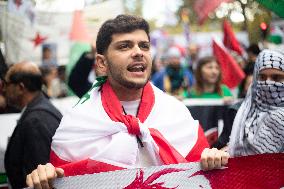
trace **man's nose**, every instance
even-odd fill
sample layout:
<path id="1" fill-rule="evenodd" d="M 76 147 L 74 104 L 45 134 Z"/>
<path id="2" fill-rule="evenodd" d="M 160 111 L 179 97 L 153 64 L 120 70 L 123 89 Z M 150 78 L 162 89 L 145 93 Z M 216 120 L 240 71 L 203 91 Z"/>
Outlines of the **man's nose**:
<path id="1" fill-rule="evenodd" d="M 133 49 L 133 55 L 132 53 L 133 57 L 143 57 L 143 52 L 139 46 L 137 45 L 138 46 L 134 46 Z"/>

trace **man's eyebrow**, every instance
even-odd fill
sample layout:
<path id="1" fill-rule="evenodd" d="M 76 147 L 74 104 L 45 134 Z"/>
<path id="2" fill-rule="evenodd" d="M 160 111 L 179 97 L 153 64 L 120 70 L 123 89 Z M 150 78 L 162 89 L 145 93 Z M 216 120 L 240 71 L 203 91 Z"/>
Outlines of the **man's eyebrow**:
<path id="1" fill-rule="evenodd" d="M 114 44 L 127 43 L 131 43 L 133 41 L 129 40 L 121 40 L 123 41 L 118 41 L 114 42 Z"/>
<path id="2" fill-rule="evenodd" d="M 114 42 L 114 44 L 127 43 L 131 43 L 134 41 L 128 40 L 124 40 L 120 41 Z M 150 43 L 150 41 L 140 41 L 137 43 Z"/>
<path id="3" fill-rule="evenodd" d="M 138 43 L 150 43 L 150 41 L 141 41 Z"/>

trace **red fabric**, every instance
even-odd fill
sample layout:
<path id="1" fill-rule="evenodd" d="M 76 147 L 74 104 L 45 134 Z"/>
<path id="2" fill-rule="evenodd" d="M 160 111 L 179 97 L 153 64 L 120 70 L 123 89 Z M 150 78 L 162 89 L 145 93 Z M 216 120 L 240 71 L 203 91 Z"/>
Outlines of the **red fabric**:
<path id="1" fill-rule="evenodd" d="M 106 112 L 113 121 L 118 121 L 124 123 L 127 127 L 129 132 L 129 123 L 135 123 L 135 121 L 130 121 L 126 119 L 121 105 L 117 97 L 111 87 L 108 81 L 102 86 L 101 97 L 102 103 L 104 108 Z M 166 164 L 171 164 L 187 162 L 187 160 L 175 149 L 169 143 L 157 130 L 150 128 L 150 133 L 159 148 L 159 154 L 162 161 Z M 150 113 L 154 104 L 155 100 L 154 92 L 152 88 L 150 83 L 148 82 L 144 88 L 137 116 L 142 123 L 144 122 Z M 134 116 L 130 117 L 137 120 Z"/>
<path id="2" fill-rule="evenodd" d="M 202 127 L 199 124 L 198 133 L 198 138 L 197 142 L 186 157 L 186 159 L 190 162 L 195 162 L 200 160 L 202 151 L 206 148 L 209 148 L 209 145 L 207 140 L 204 134 Z"/>
<path id="3" fill-rule="evenodd" d="M 121 122 L 125 124 L 130 134 L 139 135 L 140 131 L 138 121 L 136 117 L 129 115 L 124 115 L 122 106 L 121 106 L 120 102 L 111 87 L 108 81 L 103 85 L 101 92 L 101 98 L 103 106 L 106 112 L 113 121 Z M 119 170 L 124 168 L 90 159 L 86 159 L 81 161 L 75 162 L 71 162 L 65 161 L 61 159 L 51 150 L 50 157 L 50 161 L 55 167 L 59 167 L 63 168 L 66 176 L 70 176 L 88 174 L 110 171 Z M 149 128 L 151 135 L 159 148 L 159 153 L 160 157 L 164 164 L 170 164 L 183 163 L 188 162 L 175 148 L 171 146 L 158 130 L 151 128 Z M 146 120 L 152 109 L 155 101 L 154 91 L 149 81 L 144 88 L 141 100 L 138 111 L 137 116 L 142 123 Z M 198 133 L 198 141 L 193 150 L 194 152 L 189 153 L 193 155 L 193 157 L 187 159 L 197 159 L 194 157 L 200 157 L 202 150 L 205 148 L 206 144 L 204 140 L 202 140 L 202 136 L 204 137 L 203 131 L 199 129 Z M 200 136 L 201 140 L 199 140 Z"/>
<path id="4" fill-rule="evenodd" d="M 63 166 L 61 165 L 69 164 L 70 162 L 60 159 L 53 150 L 51 150 L 50 155 L 50 163 L 54 165 L 56 167 Z"/>
<path id="5" fill-rule="evenodd" d="M 243 71 L 231 55 L 222 47 L 214 40 L 213 41 L 213 49 L 214 55 L 220 65 L 222 73 L 222 82 L 228 86 L 229 88 L 233 88 L 237 86 L 242 80 L 245 76 L 244 72 Z"/>
<path id="6" fill-rule="evenodd" d="M 124 168 L 116 166 L 102 162 L 90 159 L 86 159 L 81 161 L 73 162 L 71 162 L 65 161 L 61 159 L 52 151 L 51 150 L 50 157 L 50 162 L 56 167 L 62 168 L 64 171 L 64 175 L 67 176 L 71 176 L 80 175 L 97 173 L 101 172 L 105 172 L 119 170 L 125 169 Z"/>
<path id="7" fill-rule="evenodd" d="M 280 153 L 276 154 L 263 154 L 233 158 L 230 158 L 226 169 L 221 169 L 209 171 L 200 171 L 191 176 L 192 177 L 196 175 L 204 175 L 209 181 L 212 189 L 271 189 L 278 189 L 284 186 L 284 153 Z"/>
<path id="8" fill-rule="evenodd" d="M 173 164 L 184 163 L 188 162 L 176 149 L 171 146 L 168 142 L 162 135 L 159 131 L 153 128 L 149 128 L 151 135 L 156 143 L 159 147 L 159 153 L 160 157 L 164 164 Z"/>
<path id="9" fill-rule="evenodd" d="M 198 16 L 198 20 L 199 24 L 203 24 L 206 19 L 208 18 L 208 14 L 214 11 L 220 4 L 224 2 L 229 2 L 233 0 L 195 0 L 194 6 L 194 10 Z"/>
<path id="10" fill-rule="evenodd" d="M 244 51 L 236 38 L 232 28 L 229 22 L 225 19 L 223 22 L 223 29 L 224 35 L 223 42 L 224 44 L 227 48 L 232 50 L 236 52 L 240 55 L 242 56 Z"/>

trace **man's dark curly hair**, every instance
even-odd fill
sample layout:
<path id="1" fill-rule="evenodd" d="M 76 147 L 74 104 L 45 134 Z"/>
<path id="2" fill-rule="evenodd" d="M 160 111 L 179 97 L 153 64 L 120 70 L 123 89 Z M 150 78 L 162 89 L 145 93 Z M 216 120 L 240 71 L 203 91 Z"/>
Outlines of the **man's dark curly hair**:
<path id="1" fill-rule="evenodd" d="M 149 26 L 146 20 L 143 19 L 143 18 L 131 15 L 118 15 L 116 18 L 108 20 L 102 25 L 99 31 L 97 36 L 96 45 L 97 53 L 100 54 L 104 54 L 109 46 L 112 40 L 112 35 L 115 34 L 124 33 L 128 33 L 132 32 L 137 29 L 145 31 L 147 35 L 149 40 L 150 40 L 149 33 Z"/>

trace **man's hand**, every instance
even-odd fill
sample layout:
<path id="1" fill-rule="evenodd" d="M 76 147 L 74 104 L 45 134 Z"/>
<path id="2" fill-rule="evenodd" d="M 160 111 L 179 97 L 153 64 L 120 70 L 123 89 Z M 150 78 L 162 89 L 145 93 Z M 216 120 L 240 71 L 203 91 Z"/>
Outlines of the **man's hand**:
<path id="1" fill-rule="evenodd" d="M 209 149 L 210 148 L 205 148 L 202 153 L 201 156 L 201 165 L 202 169 L 206 171 L 207 170 L 217 169 L 222 167 L 223 166 L 227 165 L 229 157 L 229 155 L 227 152 L 220 150 L 219 150 L 215 148 Z"/>
<path id="2" fill-rule="evenodd" d="M 26 180 L 26 185 L 27 183 L 28 187 L 32 187 L 36 189 L 49 189 L 53 188 L 52 183 L 55 178 L 59 178 L 64 176 L 64 170 L 60 168 L 55 168 L 52 164 L 48 163 L 45 165 L 38 165 L 37 169 L 33 170 L 31 174 L 27 175 Z"/>

